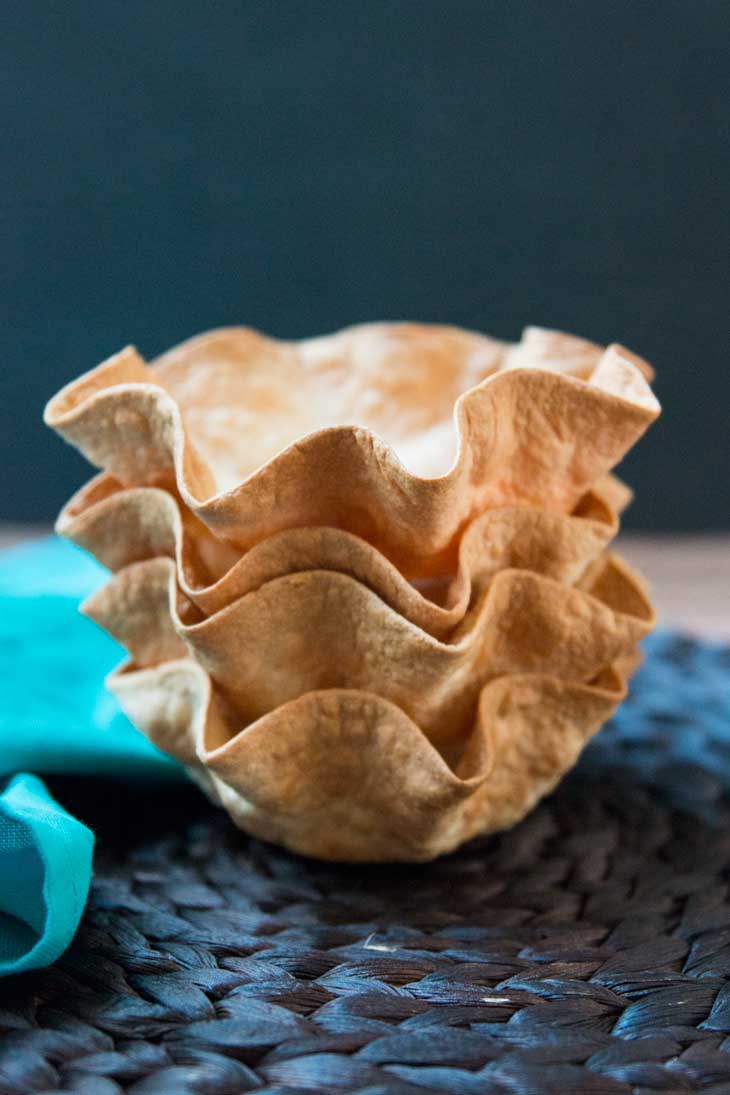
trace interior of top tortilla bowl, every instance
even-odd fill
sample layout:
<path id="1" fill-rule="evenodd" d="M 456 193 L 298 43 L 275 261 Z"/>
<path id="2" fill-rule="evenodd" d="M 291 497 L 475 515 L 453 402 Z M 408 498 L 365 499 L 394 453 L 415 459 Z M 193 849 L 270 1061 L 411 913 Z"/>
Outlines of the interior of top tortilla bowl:
<path id="1" fill-rule="evenodd" d="M 295 342 L 276 341 L 244 327 L 208 332 L 174 348 L 153 362 L 157 378 L 179 404 L 198 451 L 214 472 L 219 490 L 231 489 L 298 439 L 324 428 L 345 425 L 364 427 L 389 442 L 409 471 L 428 477 L 447 473 L 456 458 L 457 435 L 454 423 L 454 406 L 459 396 L 499 369 L 506 346 L 483 335 L 449 327 L 402 323 L 359 325 L 331 335 Z"/>

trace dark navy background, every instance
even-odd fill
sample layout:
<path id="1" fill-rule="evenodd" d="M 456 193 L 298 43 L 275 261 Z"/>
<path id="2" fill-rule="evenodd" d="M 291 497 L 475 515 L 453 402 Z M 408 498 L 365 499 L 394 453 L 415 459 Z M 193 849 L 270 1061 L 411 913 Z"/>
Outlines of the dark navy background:
<path id="1" fill-rule="evenodd" d="M 6 2 L 0 32 L 0 78 L 5 135 L 0 160 L 0 227 L 3 267 L 0 386 L 0 519 L 48 520 L 85 475 L 84 464 L 39 424 L 44 402 L 61 384 L 131 341 L 149 356 L 205 327 L 242 322 L 288 338 L 309 335 L 370 318 L 414 318 L 468 325 L 513 339 L 527 322 L 562 328 L 600 341 L 621 340 L 656 365 L 665 415 L 624 467 L 639 496 L 626 524 L 655 529 L 730 529 L 730 377 L 728 68 L 730 17 L 728 0 L 583 2 L 431 0 L 155 2 L 151 0 L 38 2 Z"/>

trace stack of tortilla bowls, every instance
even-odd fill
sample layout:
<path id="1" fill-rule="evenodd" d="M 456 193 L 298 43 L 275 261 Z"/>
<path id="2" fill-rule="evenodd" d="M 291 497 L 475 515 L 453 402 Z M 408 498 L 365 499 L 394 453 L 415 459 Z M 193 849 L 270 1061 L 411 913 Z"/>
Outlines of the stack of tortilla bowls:
<path id="1" fill-rule="evenodd" d="M 179 759 L 244 830 L 307 854 L 342 860 L 422 860 L 446 852 L 473 835 L 510 826 L 555 784 L 623 696 L 639 639 L 652 627 L 653 612 L 640 582 L 608 548 L 629 493 L 609 472 L 659 413 L 648 366 L 628 351 L 533 328 L 514 346 L 455 328 L 376 323 L 297 343 L 273 341 L 247 329 L 216 330 L 185 343 L 148 365 L 130 347 L 60 391 L 46 408 L 46 421 L 102 471 L 72 498 L 58 519 L 58 531 L 89 551 L 114 574 L 84 609 L 127 648 L 130 658 L 107 682 L 132 720 L 153 742 Z"/>

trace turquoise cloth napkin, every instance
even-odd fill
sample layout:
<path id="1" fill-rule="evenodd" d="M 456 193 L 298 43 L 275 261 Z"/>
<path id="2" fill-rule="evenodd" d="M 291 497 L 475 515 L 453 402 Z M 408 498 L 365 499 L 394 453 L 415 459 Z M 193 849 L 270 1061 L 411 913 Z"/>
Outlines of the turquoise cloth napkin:
<path id="1" fill-rule="evenodd" d="M 69 773 L 151 779 L 181 778 L 181 769 L 133 728 L 103 686 L 104 675 L 125 656 L 119 646 L 77 611 L 81 600 L 104 581 L 107 573 L 80 550 L 54 537 L 0 553 L 0 975 L 38 968 L 54 961 L 68 945 L 77 927 L 89 889 L 93 834 L 54 800 L 36 774 Z"/>
<path id="2" fill-rule="evenodd" d="M 85 905 L 90 883 L 94 838 L 90 830 L 56 803 L 40 779 L 24 773 L 12 778 L 0 796 L 0 976 L 47 965 L 55 960 L 71 942 Z"/>

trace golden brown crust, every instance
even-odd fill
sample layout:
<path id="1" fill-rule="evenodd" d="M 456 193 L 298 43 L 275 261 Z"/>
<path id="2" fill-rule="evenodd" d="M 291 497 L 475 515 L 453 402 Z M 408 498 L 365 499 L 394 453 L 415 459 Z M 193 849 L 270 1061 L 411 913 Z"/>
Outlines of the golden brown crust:
<path id="1" fill-rule="evenodd" d="M 308 692 L 344 687 L 375 693 L 398 705 L 440 749 L 458 744 L 473 719 L 476 700 L 483 685 L 497 676 L 535 672 L 575 681 L 590 682 L 605 667 L 632 650 L 653 625 L 652 608 L 630 571 L 613 555 L 600 563 L 587 590 L 575 589 L 526 570 L 499 570 L 446 643 L 434 638 L 396 612 L 369 589 L 349 576 L 329 571 L 305 571 L 275 579 L 205 619 L 177 589 L 174 563 L 168 559 L 150 560 L 127 567 L 84 603 L 83 610 L 124 645 L 140 667 L 191 654 L 232 702 L 245 724 Z M 604 588 L 611 593 L 605 602 L 591 593 Z"/>
<path id="2" fill-rule="evenodd" d="M 346 332 L 310 343 L 280 344 L 242 329 L 208 334 L 176 349 L 151 368 L 130 348 L 62 391 L 46 407 L 46 421 L 92 461 L 127 486 L 162 485 L 176 489 L 185 505 L 218 537 L 243 550 L 284 528 L 319 525 L 338 527 L 367 539 L 410 577 L 441 573 L 455 560 L 460 529 L 477 514 L 493 506 L 527 503 L 555 512 L 570 512 L 590 485 L 609 472 L 658 414 L 660 408 L 633 358 L 616 346 L 605 350 L 586 381 L 548 367 L 499 368 L 504 352 L 490 340 L 475 370 L 472 353 L 443 346 L 442 333 L 413 325 L 375 325 Z M 352 374 L 355 394 L 340 409 L 355 422 L 302 430 L 301 405 L 308 375 L 329 378 L 333 360 L 339 373 Z M 258 438 L 254 424 L 261 419 L 287 422 L 261 449 L 272 454 L 260 467 L 251 462 Z M 273 368 L 273 379 L 260 391 L 263 352 L 286 368 Z M 381 422 L 388 426 L 389 442 L 358 421 Z M 459 384 L 475 373 L 486 377 L 467 390 Z M 450 370 L 444 384 L 435 362 Z M 266 416 L 253 413 L 262 403 L 270 408 Z M 253 422 L 248 431 L 241 421 L 247 413 Z M 424 354 L 431 338 L 439 349 Z M 242 393 L 233 383 L 245 377 Z M 418 387 L 420 402 L 411 402 Z"/>
<path id="3" fill-rule="evenodd" d="M 121 670 L 107 682 L 128 714 L 154 742 L 203 774 L 202 781 L 242 829 L 301 853 L 335 861 L 425 861 L 454 848 L 468 838 L 515 824 L 574 763 L 584 744 L 610 715 L 625 693 L 625 682 L 615 671 L 606 672 L 599 684 L 587 685 L 536 674 L 497 678 L 484 688 L 462 759 L 452 769 L 413 722 L 399 708 L 375 694 L 339 689 L 304 694 L 241 729 L 226 721 L 225 709 L 205 672 L 192 660 L 182 660 L 145 670 Z"/>
<path id="4" fill-rule="evenodd" d="M 527 569 L 573 585 L 616 533 L 617 519 L 596 493 L 584 498 L 580 516 L 565 516 L 525 506 L 497 507 L 478 517 L 465 529 L 460 540 L 456 574 L 415 587 L 374 547 L 349 532 L 331 528 L 287 529 L 268 538 L 240 556 L 211 536 L 210 532 L 179 506 L 172 495 L 158 488 L 124 488 L 100 475 L 75 496 L 60 515 L 56 531 L 88 550 L 114 572 L 134 562 L 159 556 L 175 558 L 180 590 L 208 616 L 274 579 L 305 570 L 325 570 L 343 573 L 363 583 L 408 620 L 437 638 L 445 638 L 462 619 L 470 603 L 501 568 Z"/>
<path id="5" fill-rule="evenodd" d="M 653 611 L 641 579 L 606 549 L 631 493 L 610 471 L 660 411 L 649 386 L 651 368 L 627 351 L 531 327 L 515 347 L 470 332 L 412 324 L 373 324 L 298 343 L 278 342 L 245 329 L 209 332 L 170 351 L 149 366 L 130 348 L 61 391 L 46 408 L 46 421 L 104 470 L 67 504 L 56 527 L 117 573 L 83 608 L 126 646 L 133 660 L 108 679 L 129 717 L 160 747 L 179 759 L 208 794 L 245 830 L 300 852 L 338 861 L 429 860 L 476 834 L 510 826 L 555 784 L 625 694 L 626 680 L 639 659 L 637 643 L 654 624 Z"/>

